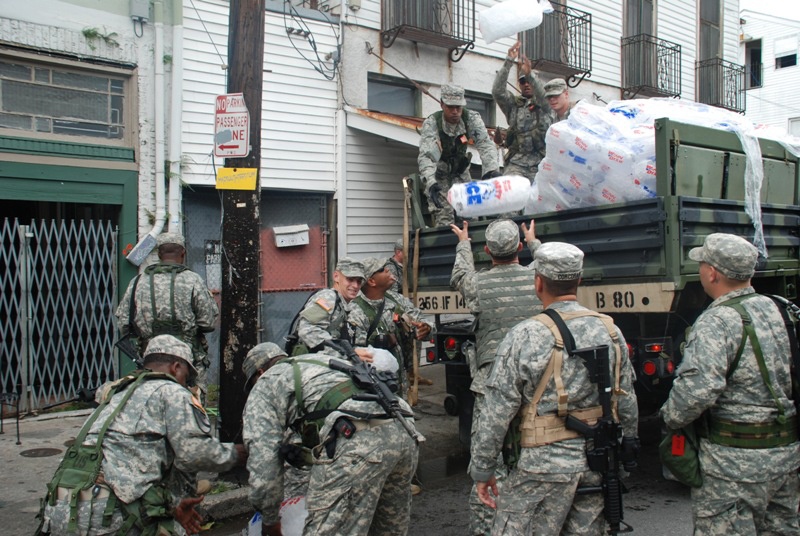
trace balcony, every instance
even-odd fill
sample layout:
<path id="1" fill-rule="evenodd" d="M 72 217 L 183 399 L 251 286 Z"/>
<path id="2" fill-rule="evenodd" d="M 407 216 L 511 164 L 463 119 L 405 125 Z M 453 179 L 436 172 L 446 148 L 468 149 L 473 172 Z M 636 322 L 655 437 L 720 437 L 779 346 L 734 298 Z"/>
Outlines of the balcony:
<path id="1" fill-rule="evenodd" d="M 398 37 L 417 43 L 423 43 L 448 49 L 452 61 L 458 62 L 468 50 L 474 48 L 475 34 L 475 0 L 434 0 L 430 1 L 408 0 L 381 0 L 381 31 L 383 47 L 390 48 Z"/>
<path id="2" fill-rule="evenodd" d="M 591 74 L 592 47 L 591 24 L 591 14 L 551 1 L 554 12 L 545 14 L 542 24 L 535 28 L 521 33 L 522 49 L 525 55 L 531 60 L 532 68 L 564 77 L 569 87 L 576 87 L 583 79 Z"/>
<path id="3" fill-rule="evenodd" d="M 697 94 L 697 101 L 706 104 L 726 109 L 743 114 L 746 108 L 745 76 L 745 67 L 719 58 L 710 59 L 696 62 Z"/>
<path id="4" fill-rule="evenodd" d="M 622 65 L 622 90 L 623 98 L 633 98 L 637 96 L 648 97 L 679 97 L 681 93 L 681 46 L 645 33 L 621 39 Z"/>

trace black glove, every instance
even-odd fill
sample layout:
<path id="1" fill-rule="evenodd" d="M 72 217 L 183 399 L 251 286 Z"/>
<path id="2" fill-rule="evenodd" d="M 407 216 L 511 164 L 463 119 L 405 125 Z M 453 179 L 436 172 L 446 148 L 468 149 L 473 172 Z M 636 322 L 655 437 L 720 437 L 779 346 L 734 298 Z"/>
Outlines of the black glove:
<path id="1" fill-rule="evenodd" d="M 493 170 L 486 173 L 482 176 L 482 180 L 486 180 L 498 177 L 500 177 L 503 175 L 498 171 L 500 170 Z"/>
<path id="2" fill-rule="evenodd" d="M 444 179 L 450 174 L 451 170 L 450 165 L 446 162 L 439 161 L 436 166 L 435 179 Z"/>
<path id="3" fill-rule="evenodd" d="M 439 195 L 441 192 L 441 184 L 435 183 L 429 187 L 427 193 L 429 198 L 436 207 L 442 209 L 442 205 L 439 200 Z"/>

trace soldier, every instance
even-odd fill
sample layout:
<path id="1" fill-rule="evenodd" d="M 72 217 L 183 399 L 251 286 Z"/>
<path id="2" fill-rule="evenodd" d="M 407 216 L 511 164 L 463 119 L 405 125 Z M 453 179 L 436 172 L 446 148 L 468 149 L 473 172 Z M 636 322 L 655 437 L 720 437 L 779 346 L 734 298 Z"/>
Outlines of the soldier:
<path id="1" fill-rule="evenodd" d="M 743 238 L 731 234 L 715 233 L 707 236 L 702 247 L 690 249 L 689 259 L 699 262 L 700 281 L 706 293 L 713 301 L 692 326 L 669 398 L 660 411 L 666 425 L 673 430 L 684 427 L 702 417 L 700 455 L 702 487 L 691 489 L 694 535 L 800 534 L 798 519 L 800 448 L 798 441 L 796 410 L 792 400 L 791 351 L 787 330 L 778 306 L 768 297 L 757 294 L 751 285 L 758 254 L 756 248 Z"/>
<path id="2" fill-rule="evenodd" d="M 428 205 L 434 226 L 445 226 L 454 222 L 454 210 L 447 200 L 447 192 L 454 183 L 462 183 L 471 181 L 470 170 L 471 155 L 467 150 L 467 145 L 473 142 L 481 158 L 483 177 L 488 178 L 500 176 L 496 146 L 490 138 L 482 119 L 478 113 L 465 108 L 466 104 L 463 87 L 451 85 L 444 85 L 441 90 L 441 110 L 429 116 L 422 125 L 418 162 L 420 175 L 428 200 Z"/>
<path id="3" fill-rule="evenodd" d="M 575 103 L 570 101 L 568 88 L 564 79 L 554 79 L 544 84 L 544 94 L 550 107 L 555 113 L 556 117 L 554 121 L 561 121 L 568 118 Z"/>
<path id="4" fill-rule="evenodd" d="M 353 384 L 348 374 L 330 369 L 328 363 L 339 360 L 324 353 L 305 357 L 273 358 L 249 395 L 244 412 L 244 440 L 250 454 L 248 466 L 251 503 L 262 516 L 263 534 L 280 535 L 279 508 L 283 495 L 283 453 L 290 449 L 284 442 L 287 427 L 305 431 L 304 444 L 311 459 L 310 481 L 306 499 L 308 514 L 303 533 L 318 535 L 364 535 L 368 534 L 405 535 L 408 530 L 411 502 L 411 481 L 417 464 L 418 446 L 396 419 L 389 418 L 378 402 L 353 400 Z M 404 417 L 413 428 L 412 410 L 404 401 L 398 400 Z"/>
<path id="5" fill-rule="evenodd" d="M 345 257 L 337 263 L 333 276 L 334 283 L 333 288 L 320 290 L 309 298 L 293 323 L 287 345 L 287 352 L 293 355 L 301 355 L 320 351 L 335 352 L 324 347 L 325 340 L 344 339 L 353 342 L 346 321 L 349 302 L 357 296 L 364 281 L 364 267 L 360 261 Z"/>
<path id="6" fill-rule="evenodd" d="M 536 534 L 540 535 L 593 534 L 599 536 L 603 533 L 603 497 L 600 493 L 576 494 L 578 487 L 601 486 L 601 474 L 589 470 L 585 451 L 588 441 L 576 432 L 565 428 L 563 416 L 568 412 L 583 420 L 601 415 L 597 386 L 590 381 L 587 370 L 580 359 L 567 359 L 556 344 L 549 317 L 542 313 L 513 327 L 499 346 L 492 371 L 486 383 L 484 404 L 471 447 L 471 474 L 477 485 L 479 497 L 487 505 L 497 509 L 492 534 Z M 545 309 L 551 309 L 564 320 L 575 341 L 575 348 L 607 346 L 609 350 L 609 373 L 614 384 L 614 403 L 626 438 L 636 437 L 638 410 L 632 388 L 632 370 L 622 334 L 609 318 L 582 307 L 575 299 L 582 270 L 583 252 L 573 245 L 552 241 L 539 247 L 534 255 L 535 289 Z M 514 435 L 521 432 L 519 457 L 515 467 L 511 469 L 499 495 L 494 475 L 497 458 L 512 419 L 519 414 L 522 420 L 520 427 L 514 429 Z M 543 428 L 548 437 L 537 435 Z"/>
<path id="7" fill-rule="evenodd" d="M 404 248 L 403 239 L 401 238 L 394 243 L 394 252 L 393 256 L 388 258 L 387 261 L 386 266 L 394 278 L 394 282 L 390 290 L 391 290 L 399 294 L 403 294 L 402 284 L 404 269 Z"/>
<path id="8" fill-rule="evenodd" d="M 484 384 L 489 375 L 498 345 L 514 325 L 540 312 L 542 308 L 541 301 L 536 297 L 532 267 L 524 267 L 519 264 L 518 253 L 522 247 L 518 228 L 512 220 L 501 219 L 493 222 L 485 229 L 486 243 L 484 248 L 492 260 L 492 267 L 476 272 L 468 232 L 468 222 L 464 222 L 461 229 L 454 225 L 450 227 L 459 239 L 456 249 L 456 259 L 451 277 L 451 287 L 460 291 L 472 314 L 477 318 L 476 341 L 477 349 L 473 346 L 467 354 L 472 382 L 470 388 L 475 398 L 472 419 L 472 434 L 477 430 L 477 421 L 484 408 Z M 495 511 L 484 505 L 477 496 L 477 490 L 474 485 L 469 498 L 470 514 L 470 534 L 477 536 L 490 534 Z M 530 229 L 523 223 L 521 227 L 528 247 L 533 255 L 541 243 L 535 236 L 534 220 L 530 221 Z M 502 468 L 498 467 L 496 477 L 500 480 L 504 476 Z"/>
<path id="9" fill-rule="evenodd" d="M 161 233 L 157 239 L 159 262 L 148 267 L 130 283 L 115 313 L 123 336 L 131 332 L 137 338 L 139 354 L 155 335 L 170 334 L 190 345 L 194 358 L 194 366 L 198 369 L 197 383 L 203 399 L 206 389 L 206 375 L 208 366 L 207 345 L 204 334 L 213 331 L 219 314 L 217 305 L 201 277 L 184 266 L 185 256 L 184 237 L 175 233 Z"/>
<path id="10" fill-rule="evenodd" d="M 404 355 L 400 343 L 401 331 L 405 329 L 414 330 L 416 340 L 426 340 L 430 335 L 433 325 L 422 318 L 422 312 L 405 297 L 389 290 L 395 279 L 382 259 L 369 258 L 362 260 L 367 277 L 362 290 L 353 302 L 348 318 L 354 337 L 355 345 L 363 347 L 369 345 L 391 351 L 398 361 L 399 370 L 407 370 L 407 362 L 411 357 Z M 400 379 L 402 383 L 401 392 L 405 393 L 409 386 L 402 373 Z"/>
<path id="11" fill-rule="evenodd" d="M 518 60 L 521 43 L 519 41 L 508 50 L 508 55 L 496 76 L 492 90 L 493 98 L 505 116 L 509 126 L 506 138 L 506 145 L 508 151 L 504 159 L 505 165 L 503 171 L 504 175 L 518 175 L 525 176 L 533 183 L 541 161 L 545 156 L 545 137 L 547 130 L 554 119 L 554 115 L 545 97 L 545 91 L 537 76 L 531 70 L 530 61 L 524 56 L 518 79 L 521 96 L 515 96 L 506 88 L 510 67 Z"/>
<path id="12" fill-rule="evenodd" d="M 194 482 L 194 471 L 225 471 L 247 459 L 242 445 L 223 444 L 211 436 L 211 426 L 203 408 L 186 387 L 196 374 L 191 347 L 171 335 L 159 335 L 150 340 L 143 357 L 145 370 L 137 371 L 116 385 L 113 392 L 89 418 L 62 462 L 48 488 L 42 531 L 51 535 L 96 534 L 128 534 L 128 530 L 150 534 L 179 534 L 175 520 L 190 534 L 200 532 L 199 517 L 194 508 L 204 497 L 187 498 L 196 490 L 176 489 L 176 483 Z M 97 467 L 84 463 L 88 459 L 96 459 Z"/>

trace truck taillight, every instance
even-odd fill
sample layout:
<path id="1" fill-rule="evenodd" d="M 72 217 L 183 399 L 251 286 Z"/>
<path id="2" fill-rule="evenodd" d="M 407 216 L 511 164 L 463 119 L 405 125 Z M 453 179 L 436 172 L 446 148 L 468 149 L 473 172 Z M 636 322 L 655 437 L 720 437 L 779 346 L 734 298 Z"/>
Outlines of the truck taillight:
<path id="1" fill-rule="evenodd" d="M 447 337 L 444 342 L 444 346 L 446 351 L 455 351 L 456 349 L 457 344 L 457 340 L 453 337 Z"/>
<path id="2" fill-rule="evenodd" d="M 651 360 L 645 360 L 642 365 L 642 370 L 644 374 L 648 376 L 652 376 L 656 374 L 657 370 L 657 366 L 655 362 Z"/>
<path id="3" fill-rule="evenodd" d="M 433 363 L 435 360 L 435 352 L 433 348 L 429 348 L 426 352 L 426 359 L 429 363 Z"/>
<path id="4" fill-rule="evenodd" d="M 663 344 L 651 343 L 653 344 L 646 344 L 645 347 L 645 351 L 649 353 L 661 353 L 664 349 L 664 348 Z"/>
<path id="5" fill-rule="evenodd" d="M 666 367 L 666 372 L 671 375 L 674 373 L 675 368 L 674 361 L 670 360 L 666 362 L 665 369 Z"/>

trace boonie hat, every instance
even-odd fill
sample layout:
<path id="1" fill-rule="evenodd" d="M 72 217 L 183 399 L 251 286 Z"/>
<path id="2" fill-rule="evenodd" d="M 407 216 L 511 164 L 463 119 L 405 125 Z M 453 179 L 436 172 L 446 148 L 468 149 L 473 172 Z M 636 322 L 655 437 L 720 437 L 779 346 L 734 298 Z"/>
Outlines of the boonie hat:
<path id="1" fill-rule="evenodd" d="M 706 262 L 721 272 L 730 279 L 739 280 L 747 280 L 753 276 L 758 256 L 758 251 L 752 244 L 743 238 L 735 235 L 724 233 L 714 233 L 707 236 L 702 247 L 696 247 L 690 250 L 688 255 L 691 260 L 698 262 Z"/>
<path id="2" fill-rule="evenodd" d="M 556 78 L 548 82 L 544 85 L 545 97 L 557 96 L 561 94 L 568 89 L 565 80 Z"/>
<path id="3" fill-rule="evenodd" d="M 490 223 L 485 232 L 486 244 L 492 256 L 497 257 L 507 257 L 517 252 L 520 241 L 520 234 L 516 224 L 512 220 L 506 219 L 501 219 Z"/>
<path id="4" fill-rule="evenodd" d="M 157 246 L 161 246 L 167 244 L 176 244 L 185 247 L 185 240 L 183 236 L 177 233 L 169 232 L 159 234 L 157 238 Z"/>
<path id="5" fill-rule="evenodd" d="M 441 100 L 445 105 L 452 106 L 466 106 L 466 104 L 464 89 L 458 86 L 448 84 L 441 87 Z"/>
<path id="6" fill-rule="evenodd" d="M 560 242 L 548 242 L 539 247 L 536 251 L 534 257 L 534 268 L 536 273 L 547 278 L 555 281 L 568 280 L 575 280 L 580 278 L 582 273 L 583 260 L 584 254 L 580 249 L 571 244 Z"/>
<path id="7" fill-rule="evenodd" d="M 383 259 L 372 257 L 361 260 L 364 266 L 364 271 L 365 279 L 372 277 L 375 273 L 382 272 L 387 263 L 386 259 Z"/>
<path id="8" fill-rule="evenodd" d="M 187 362 L 191 371 L 196 374 L 198 370 L 194 367 L 192 350 L 189 345 L 173 336 L 164 334 L 156 336 L 151 339 L 146 348 L 143 357 L 145 358 L 150 355 L 155 354 L 164 354 L 180 358 Z"/>
<path id="9" fill-rule="evenodd" d="M 341 273 L 347 277 L 353 278 L 357 277 L 365 279 L 364 272 L 365 272 L 363 263 L 361 261 L 347 257 L 342 257 L 337 264 L 335 270 Z"/>
<path id="10" fill-rule="evenodd" d="M 278 356 L 287 356 L 286 352 L 276 344 L 271 342 L 265 342 L 257 345 L 250 349 L 242 365 L 242 370 L 245 377 L 245 384 L 247 384 L 259 368 L 264 369 L 270 360 Z"/>

